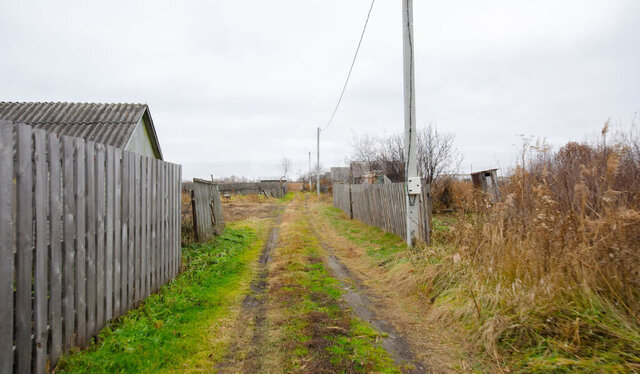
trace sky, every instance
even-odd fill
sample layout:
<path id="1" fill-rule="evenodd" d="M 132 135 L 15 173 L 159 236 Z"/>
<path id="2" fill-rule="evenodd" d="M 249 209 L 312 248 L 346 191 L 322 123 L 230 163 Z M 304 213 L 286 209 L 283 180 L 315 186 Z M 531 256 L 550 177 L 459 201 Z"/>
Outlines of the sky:
<path id="1" fill-rule="evenodd" d="M 307 172 L 310 151 L 315 161 L 317 127 L 326 125 L 341 92 L 370 4 L 370 0 L 331 0 L 159 1 L 0 0 L 0 101 L 136 102 L 149 104 L 165 160 L 183 165 L 183 178 L 237 176 L 270 178 L 281 175 L 280 162 L 284 157 L 292 159 L 294 174 Z M 640 120 L 640 0 L 458 0 L 442 1 L 416 0 L 414 6 L 416 101 L 418 127 L 430 123 L 455 135 L 455 144 L 464 157 L 462 172 L 498 167 L 505 169 L 516 160 L 521 134 L 543 137 L 556 148 L 570 140 L 583 140 L 598 132 L 608 119 L 622 129 Z M 321 135 L 321 166 L 344 166 L 355 135 L 383 135 L 403 131 L 402 5 L 400 0 L 377 0 L 348 88 L 334 121 Z"/>

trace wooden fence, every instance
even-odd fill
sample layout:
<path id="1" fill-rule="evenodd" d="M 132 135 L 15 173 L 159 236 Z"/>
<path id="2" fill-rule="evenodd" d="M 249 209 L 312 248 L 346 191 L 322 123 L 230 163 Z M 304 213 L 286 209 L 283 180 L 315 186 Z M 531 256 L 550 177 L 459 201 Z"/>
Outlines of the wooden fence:
<path id="1" fill-rule="evenodd" d="M 0 373 L 41 373 L 53 368 L 64 351 L 74 346 L 82 347 L 111 319 L 122 314 L 177 275 L 181 259 L 180 238 L 180 166 L 77 138 L 64 137 L 4 121 L 0 127 Z"/>
<path id="2" fill-rule="evenodd" d="M 193 190 L 191 191 L 192 207 L 192 215 L 196 240 L 200 241 L 209 239 L 215 235 L 221 234 L 225 226 L 223 215 L 221 202 L 217 184 L 205 180 L 193 178 Z"/>
<path id="3" fill-rule="evenodd" d="M 348 216 L 367 224 L 395 234 L 402 238 L 406 238 L 406 197 L 403 183 L 367 184 L 341 184 L 335 183 L 333 187 L 333 206 L 340 209 Z M 423 183 L 422 192 L 417 201 L 421 209 L 420 215 L 421 219 L 418 239 L 428 243 L 430 239 L 431 208 L 430 187 L 428 183 Z"/>
<path id="4" fill-rule="evenodd" d="M 281 198 L 287 193 L 287 183 L 278 181 L 262 181 L 258 182 L 249 182 L 227 183 L 218 183 L 218 191 L 223 194 L 240 195 L 258 195 L 262 194 L 269 197 Z"/>

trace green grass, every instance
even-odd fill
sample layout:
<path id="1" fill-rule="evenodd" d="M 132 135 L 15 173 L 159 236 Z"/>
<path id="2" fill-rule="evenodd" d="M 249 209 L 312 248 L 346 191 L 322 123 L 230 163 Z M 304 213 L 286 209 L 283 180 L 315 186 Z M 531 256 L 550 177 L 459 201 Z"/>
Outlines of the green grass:
<path id="1" fill-rule="evenodd" d="M 291 201 L 295 196 L 295 192 L 290 191 L 291 192 L 287 192 L 285 195 L 278 199 L 281 202 L 285 203 Z"/>
<path id="2" fill-rule="evenodd" d="M 173 282 L 161 288 L 159 292 L 147 298 L 139 308 L 130 311 L 102 330 L 98 338 L 88 349 L 68 354 L 61 359 L 56 369 L 58 373 L 90 372 L 95 373 L 131 373 L 164 371 L 176 367 L 201 350 L 211 348 L 202 346 L 212 322 L 227 315 L 241 292 L 241 282 L 251 275 L 250 264 L 260 254 L 261 242 L 255 228 L 231 223 L 220 237 L 208 243 L 190 245 L 183 249 L 183 263 L 186 269 Z"/>
<path id="3" fill-rule="evenodd" d="M 393 259 L 395 255 L 407 249 L 405 242 L 397 235 L 383 231 L 378 228 L 370 226 L 355 220 L 349 220 L 340 209 L 328 206 L 321 208 L 321 212 L 338 232 L 342 236 L 350 240 L 359 245 L 369 248 L 366 253 L 375 260 L 384 262 Z"/>

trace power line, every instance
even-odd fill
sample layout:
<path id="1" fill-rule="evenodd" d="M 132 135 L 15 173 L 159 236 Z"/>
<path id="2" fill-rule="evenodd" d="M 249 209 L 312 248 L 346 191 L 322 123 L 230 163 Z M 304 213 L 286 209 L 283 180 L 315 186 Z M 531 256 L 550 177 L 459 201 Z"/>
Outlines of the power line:
<path id="1" fill-rule="evenodd" d="M 330 126 L 337 112 L 345 92 L 355 64 L 362 42 L 365 34 L 370 17 L 375 1 L 376 0 L 372 0 L 367 16 L 356 51 L 349 70 L 347 77 L 338 101 L 334 110 L 328 122 L 322 129 L 323 130 Z"/>

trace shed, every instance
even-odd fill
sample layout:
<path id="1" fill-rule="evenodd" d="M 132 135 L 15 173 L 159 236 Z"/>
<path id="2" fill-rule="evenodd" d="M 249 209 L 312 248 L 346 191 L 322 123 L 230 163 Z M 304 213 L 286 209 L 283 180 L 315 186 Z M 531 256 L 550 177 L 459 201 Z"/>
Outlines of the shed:
<path id="1" fill-rule="evenodd" d="M 0 102 L 0 120 L 6 120 L 29 125 L 35 128 L 62 135 L 77 137 L 155 158 L 163 159 L 162 153 L 148 105 L 144 104 L 133 104 L 117 103 L 113 104 L 97 103 L 37 102 Z"/>
<path id="2" fill-rule="evenodd" d="M 499 169 L 490 169 L 471 173 L 471 177 L 473 182 L 474 187 L 481 189 L 491 197 L 492 202 L 496 202 L 500 201 L 500 194 L 498 185 L 497 170 Z"/>

